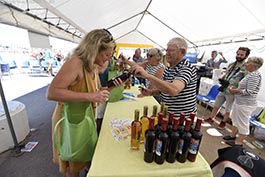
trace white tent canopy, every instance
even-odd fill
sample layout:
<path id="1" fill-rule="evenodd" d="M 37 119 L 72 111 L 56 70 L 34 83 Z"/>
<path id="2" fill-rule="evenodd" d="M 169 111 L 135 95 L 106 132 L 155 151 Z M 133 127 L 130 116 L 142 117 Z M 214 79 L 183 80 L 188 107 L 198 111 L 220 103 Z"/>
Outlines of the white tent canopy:
<path id="1" fill-rule="evenodd" d="M 21 1 L 1 0 L 2 4 L 0 18 L 0 23 L 6 23 L 24 27 L 28 29 L 56 37 L 62 38 L 76 42 L 81 37 L 87 32 L 96 28 L 106 28 L 112 33 L 117 42 L 128 43 L 153 44 L 164 48 L 169 39 L 176 36 L 182 36 L 189 42 L 190 46 L 203 46 L 211 44 L 219 44 L 238 41 L 255 40 L 260 40 L 264 39 L 265 31 L 265 14 L 263 9 L 265 6 L 265 1 L 261 0 L 225 0 L 221 1 L 217 0 L 187 0 L 183 1 L 177 0 L 99 0 L 95 1 L 89 0 L 35 0 Z"/>
<path id="2" fill-rule="evenodd" d="M 235 60 L 235 51 L 241 46 L 249 47 L 251 50 L 251 56 L 256 55 L 265 58 L 265 0 L 187 0 L 183 1 L 177 0 L 85 0 L 30 0 L 24 1 L 4 0 L 0 0 L 0 23 L 21 27 L 33 32 L 78 43 L 82 37 L 88 32 L 96 28 L 104 28 L 109 30 L 113 35 L 117 43 L 151 45 L 161 48 L 165 48 L 169 39 L 179 36 L 184 37 L 189 43 L 189 47 L 205 53 L 203 60 L 205 61 L 210 55 L 211 50 L 215 50 L 222 51 L 230 63 Z M 265 102 L 265 97 L 261 96 L 265 94 L 265 79 L 263 83 L 258 99 Z M 260 70 L 263 76 L 265 73 L 264 65 Z"/>

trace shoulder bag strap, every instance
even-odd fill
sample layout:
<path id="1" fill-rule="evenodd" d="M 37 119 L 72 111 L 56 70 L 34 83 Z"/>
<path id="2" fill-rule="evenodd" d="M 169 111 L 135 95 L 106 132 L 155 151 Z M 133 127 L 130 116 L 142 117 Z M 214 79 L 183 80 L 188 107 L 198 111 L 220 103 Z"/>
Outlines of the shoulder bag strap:
<path id="1" fill-rule="evenodd" d="M 86 74 L 86 70 L 84 66 L 83 67 L 83 74 L 85 79 L 85 83 L 87 88 L 87 91 L 90 92 L 90 90 L 88 84 L 88 79 Z"/>

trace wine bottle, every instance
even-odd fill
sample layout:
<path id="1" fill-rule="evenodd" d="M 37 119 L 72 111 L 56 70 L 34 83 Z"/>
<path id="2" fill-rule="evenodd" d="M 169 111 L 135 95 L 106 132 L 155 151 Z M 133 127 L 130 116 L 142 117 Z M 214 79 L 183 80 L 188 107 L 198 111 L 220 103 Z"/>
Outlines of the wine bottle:
<path id="1" fill-rule="evenodd" d="M 157 110 L 158 106 L 157 105 L 153 105 L 153 112 L 151 117 L 154 117 L 154 125 L 157 125 L 158 121 Z"/>
<path id="2" fill-rule="evenodd" d="M 123 73 L 115 77 L 108 81 L 107 82 L 106 84 L 108 88 L 114 87 L 115 86 L 114 81 L 116 79 L 120 78 L 123 82 L 127 80 L 128 78 L 129 80 L 130 74 L 128 71 L 124 71 Z"/>
<path id="3" fill-rule="evenodd" d="M 180 137 L 178 145 L 178 150 L 176 156 L 178 162 L 184 163 L 186 161 L 188 153 L 188 148 L 190 147 L 191 137 L 192 136 L 190 132 L 191 126 L 191 119 L 187 118 L 185 122 L 185 127 L 184 131 L 182 135 L 180 135 Z"/>
<path id="4" fill-rule="evenodd" d="M 142 130 L 142 125 L 140 121 L 139 120 L 139 111 L 140 110 L 136 109 L 134 115 L 134 121 L 132 121 L 131 126 L 131 149 L 135 150 L 139 150 L 140 144 L 140 138 Z"/>
<path id="5" fill-rule="evenodd" d="M 178 130 L 179 118 L 173 118 L 173 126 L 172 130 L 169 134 L 169 138 L 168 151 L 166 157 L 167 162 L 172 163 L 176 162 L 175 161 L 177 149 L 180 136 Z"/>
<path id="6" fill-rule="evenodd" d="M 168 120 L 167 133 L 170 134 L 173 129 L 173 124 L 174 112 L 169 112 Z"/>
<path id="7" fill-rule="evenodd" d="M 154 129 L 154 119 L 155 118 L 151 117 L 149 119 L 149 127 L 147 131 L 145 133 L 144 150 L 144 161 L 149 163 L 153 162 L 154 158 L 155 146 L 156 137 Z"/>
<path id="8" fill-rule="evenodd" d="M 188 152 L 188 154 L 187 159 L 192 162 L 194 162 L 196 159 L 197 153 L 198 155 L 199 148 L 202 138 L 203 135 L 201 131 L 200 132 L 202 120 L 201 118 L 197 118 L 196 125 L 192 133 L 192 136 L 190 146 Z"/>
<path id="9" fill-rule="evenodd" d="M 193 111 L 192 113 L 191 111 L 189 119 L 190 117 L 191 120 L 191 128 L 193 131 L 194 127 L 194 123 L 195 115 L 196 115 Z"/>
<path id="10" fill-rule="evenodd" d="M 182 135 L 182 134 L 184 130 L 185 115 L 185 113 L 181 112 L 180 115 L 179 123 L 178 130 L 180 135 Z"/>
<path id="11" fill-rule="evenodd" d="M 169 107 L 165 106 L 164 107 L 163 113 L 165 118 L 167 117 L 168 113 L 168 108 Z"/>
<path id="12" fill-rule="evenodd" d="M 135 84 L 135 80 L 136 80 L 134 75 L 132 75 L 131 78 L 131 86 L 134 86 Z"/>
<path id="13" fill-rule="evenodd" d="M 143 110 L 143 114 L 140 120 L 140 121 L 142 124 L 142 131 L 141 136 L 140 143 L 143 143 L 145 138 L 145 133 L 149 126 L 149 120 L 147 115 L 148 113 L 148 106 L 144 106 Z"/>
<path id="14" fill-rule="evenodd" d="M 168 120 L 164 118 L 162 120 L 161 130 L 159 134 L 156 139 L 156 143 L 155 158 L 155 162 L 158 164 L 163 164 L 165 160 L 167 147 L 168 143 L 168 135 L 166 131 L 167 129 L 167 124 Z"/>
<path id="15" fill-rule="evenodd" d="M 155 133 L 157 137 L 159 133 L 161 128 L 162 122 L 162 120 L 164 116 L 162 112 L 159 112 L 158 115 L 158 123 L 159 124 L 155 125 Z"/>

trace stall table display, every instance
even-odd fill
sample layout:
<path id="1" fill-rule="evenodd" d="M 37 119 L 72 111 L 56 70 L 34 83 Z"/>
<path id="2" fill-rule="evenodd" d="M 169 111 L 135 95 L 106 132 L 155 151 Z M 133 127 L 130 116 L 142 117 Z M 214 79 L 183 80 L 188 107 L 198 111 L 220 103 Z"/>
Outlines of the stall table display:
<path id="1" fill-rule="evenodd" d="M 93 159 L 92 164 L 87 177 L 125 177 L 132 176 L 139 177 L 154 176 L 161 177 L 166 176 L 168 177 L 173 176 L 186 177 L 184 176 L 193 177 L 211 177 L 213 176 L 209 165 L 199 152 L 195 162 L 186 161 L 184 164 L 176 161 L 172 163 L 165 162 L 160 165 L 154 162 L 150 163 L 146 163 L 144 160 L 144 151 L 143 153 L 144 144 L 141 144 L 139 150 L 131 150 L 130 145 L 131 140 L 130 133 L 130 127 L 131 123 L 134 119 L 134 110 L 139 108 L 141 116 L 143 113 L 143 108 L 146 104 L 148 107 L 148 116 L 152 115 L 153 105 L 159 105 L 153 97 L 136 98 L 139 93 L 137 85 L 128 90 L 124 90 L 126 93 L 131 92 L 135 95 L 134 99 L 127 99 L 112 103 L 107 104 L 106 110 L 101 131 Z"/>

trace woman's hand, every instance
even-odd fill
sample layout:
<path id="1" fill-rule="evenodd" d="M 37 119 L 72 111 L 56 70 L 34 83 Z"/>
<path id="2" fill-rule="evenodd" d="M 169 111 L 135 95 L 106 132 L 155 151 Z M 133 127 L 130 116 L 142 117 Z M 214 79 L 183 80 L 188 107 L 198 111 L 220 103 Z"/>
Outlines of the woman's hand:
<path id="1" fill-rule="evenodd" d="M 129 65 L 130 66 L 132 66 L 136 64 L 135 62 L 131 61 L 129 61 L 130 57 L 128 58 L 127 58 L 121 53 L 119 56 L 119 57 L 122 61 L 123 62 Z"/>
<path id="2" fill-rule="evenodd" d="M 118 58 L 120 58 L 123 62 L 127 63 L 125 62 L 129 60 L 122 54 L 124 53 L 121 53 Z"/>
<path id="3" fill-rule="evenodd" d="M 94 97 L 93 102 L 102 103 L 108 100 L 110 94 L 109 90 L 105 89 L 92 93 L 95 95 L 93 95 Z"/>
<path id="4" fill-rule="evenodd" d="M 239 91 L 236 87 L 232 86 L 230 87 L 228 87 L 229 92 L 233 94 L 235 94 L 239 92 Z"/>
<path id="5" fill-rule="evenodd" d="M 117 79 L 115 79 L 113 80 L 114 86 L 113 86 L 109 88 L 107 88 L 109 91 L 115 88 L 117 88 L 123 85 L 124 82 L 119 78 Z M 125 83 L 127 81 L 126 79 Z"/>

